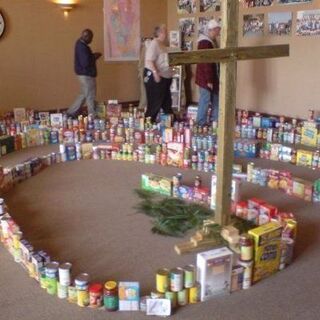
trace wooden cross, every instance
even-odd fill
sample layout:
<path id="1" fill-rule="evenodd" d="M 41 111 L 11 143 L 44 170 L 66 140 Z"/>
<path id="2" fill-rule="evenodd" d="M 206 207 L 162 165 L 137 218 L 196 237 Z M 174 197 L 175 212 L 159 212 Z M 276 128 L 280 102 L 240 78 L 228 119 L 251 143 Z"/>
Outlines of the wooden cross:
<path id="1" fill-rule="evenodd" d="M 281 45 L 250 47 L 237 47 L 238 43 L 239 0 L 222 0 L 222 26 L 221 49 L 198 50 L 191 52 L 178 52 L 169 54 L 169 61 L 170 65 L 175 65 L 205 63 L 220 62 L 220 100 L 218 134 L 217 176 L 216 205 L 215 216 L 214 220 L 222 226 L 227 224 L 229 219 L 231 206 L 231 190 L 234 146 L 233 145 L 233 140 L 235 120 L 236 96 L 237 60 L 259 59 L 281 57 L 289 56 L 289 45 Z"/>

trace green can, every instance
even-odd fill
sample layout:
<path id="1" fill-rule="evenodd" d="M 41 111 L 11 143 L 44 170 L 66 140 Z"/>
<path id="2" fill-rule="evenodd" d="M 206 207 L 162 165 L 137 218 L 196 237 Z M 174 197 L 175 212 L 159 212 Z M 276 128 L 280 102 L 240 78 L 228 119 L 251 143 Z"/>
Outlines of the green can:
<path id="1" fill-rule="evenodd" d="M 40 278 L 39 276 L 40 287 L 44 289 L 47 289 L 47 281 L 45 272 L 45 268 L 44 267 L 40 269 L 39 272 Z"/>
<path id="2" fill-rule="evenodd" d="M 184 287 L 186 288 L 190 288 L 194 287 L 195 283 L 195 267 L 193 265 L 189 265 L 185 267 L 184 268 Z"/>
<path id="3" fill-rule="evenodd" d="M 47 288 L 47 293 L 51 295 L 57 295 L 57 279 L 55 278 L 48 278 L 48 276 L 46 280 Z"/>
<path id="4" fill-rule="evenodd" d="M 165 293 L 165 299 L 169 299 L 171 303 L 171 307 L 174 308 L 178 307 L 177 306 L 177 293 L 175 292 L 168 291 L 166 292 Z"/>
<path id="5" fill-rule="evenodd" d="M 188 304 L 188 289 L 184 289 L 180 291 L 177 294 L 177 302 L 178 306 L 184 306 Z"/>

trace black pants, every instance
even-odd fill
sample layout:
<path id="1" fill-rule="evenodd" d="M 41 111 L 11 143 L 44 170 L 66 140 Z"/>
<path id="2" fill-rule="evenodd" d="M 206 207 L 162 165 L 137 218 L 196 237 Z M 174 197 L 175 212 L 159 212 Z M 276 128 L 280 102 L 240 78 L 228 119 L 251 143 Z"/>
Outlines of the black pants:
<path id="1" fill-rule="evenodd" d="M 161 108 L 165 114 L 173 114 L 171 93 L 170 89 L 172 81 L 172 78 L 162 78 L 158 84 L 154 79 L 153 74 L 151 70 L 144 68 L 144 82 L 146 90 L 147 100 L 147 109 L 145 117 L 151 117 L 152 122 L 155 122 Z"/>

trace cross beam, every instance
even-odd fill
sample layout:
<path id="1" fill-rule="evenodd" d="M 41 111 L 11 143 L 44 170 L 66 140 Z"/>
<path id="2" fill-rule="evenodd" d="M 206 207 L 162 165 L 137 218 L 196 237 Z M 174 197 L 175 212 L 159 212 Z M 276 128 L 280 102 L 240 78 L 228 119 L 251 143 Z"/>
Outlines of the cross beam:
<path id="1" fill-rule="evenodd" d="M 260 59 L 267 58 L 284 57 L 289 55 L 289 46 L 285 45 L 256 47 L 237 47 L 238 43 L 239 0 L 222 0 L 222 26 L 221 49 L 205 50 L 199 50 L 194 52 L 172 53 L 169 54 L 169 63 L 173 65 L 220 62 L 220 80 L 218 138 L 217 173 L 216 207 L 214 220 L 222 226 L 227 224 L 229 219 L 231 208 L 231 191 L 232 173 L 234 153 L 233 146 L 233 140 L 235 121 L 236 97 L 237 60 Z"/>
<path id="2" fill-rule="evenodd" d="M 211 49 L 197 50 L 190 52 L 180 52 L 170 53 L 169 60 L 169 65 L 176 65 L 195 64 L 200 63 L 204 61 L 207 63 L 220 62 L 228 62 L 232 60 L 245 60 L 258 59 L 273 58 L 289 56 L 289 45 L 273 45 L 271 46 L 265 46 L 243 47 L 236 47 L 220 49 Z"/>

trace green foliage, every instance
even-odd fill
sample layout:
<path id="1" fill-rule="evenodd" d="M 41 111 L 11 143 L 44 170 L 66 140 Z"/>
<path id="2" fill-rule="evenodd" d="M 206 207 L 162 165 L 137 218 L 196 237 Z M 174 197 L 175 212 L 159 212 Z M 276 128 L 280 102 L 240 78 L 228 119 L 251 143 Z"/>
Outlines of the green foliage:
<path id="1" fill-rule="evenodd" d="M 147 190 L 134 190 L 141 200 L 140 204 L 136 207 L 137 211 L 145 214 L 153 218 L 152 225 L 153 223 L 152 232 L 154 233 L 177 237 L 181 237 L 188 231 L 194 229 L 202 228 L 203 222 L 205 220 L 213 217 L 215 212 L 199 204 L 193 203 L 188 203 L 180 199 L 165 197 L 165 198 L 155 193 L 148 191 Z"/>

